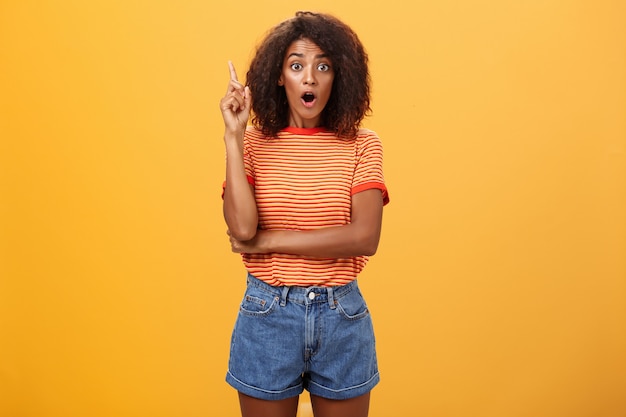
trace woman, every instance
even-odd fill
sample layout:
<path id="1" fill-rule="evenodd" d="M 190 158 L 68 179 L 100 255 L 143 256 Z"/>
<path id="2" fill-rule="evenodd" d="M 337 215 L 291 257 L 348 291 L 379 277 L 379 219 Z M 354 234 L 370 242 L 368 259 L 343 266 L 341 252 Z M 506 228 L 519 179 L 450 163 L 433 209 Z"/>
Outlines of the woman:
<path id="1" fill-rule="evenodd" d="M 223 197 L 224 214 L 233 251 L 241 254 L 248 273 L 247 286 L 233 334 L 227 380 L 238 391 L 243 416 L 296 416 L 299 393 L 306 389 L 310 392 L 313 411 L 317 417 L 343 416 L 367 416 L 370 391 L 379 381 L 372 321 L 355 279 L 369 257 L 376 252 L 380 236 L 383 205 L 389 201 L 382 174 L 382 145 L 374 132 L 358 128 L 370 108 L 368 57 L 356 34 L 346 25 L 332 16 L 299 11 L 295 16 L 273 28 L 259 47 L 247 74 L 247 85 L 241 84 L 231 63 L 228 90 L 220 105 L 225 125 L 226 175 Z M 247 126 L 252 109 L 252 126 Z"/>

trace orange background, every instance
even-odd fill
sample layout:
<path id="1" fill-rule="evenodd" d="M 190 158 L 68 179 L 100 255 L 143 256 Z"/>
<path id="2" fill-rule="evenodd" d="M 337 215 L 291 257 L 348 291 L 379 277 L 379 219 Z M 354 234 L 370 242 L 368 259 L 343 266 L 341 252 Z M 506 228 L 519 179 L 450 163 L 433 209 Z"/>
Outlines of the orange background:
<path id="1" fill-rule="evenodd" d="M 224 173 L 223 126 L 217 105 L 228 82 L 227 60 L 233 59 L 242 78 L 255 46 L 267 29 L 302 8 L 334 13 L 356 29 L 371 55 L 374 114 L 364 124 L 381 135 L 385 148 L 385 172 L 392 202 L 385 210 L 382 244 L 359 280 L 374 316 L 383 382 L 374 390 L 370 416 L 483 417 L 626 417 L 626 3 L 619 1 L 528 0 L 339 2 L 335 0 L 301 1 L 11 1 L 0 1 L 0 415 L 8 417 L 120 417 L 237 416 L 236 393 L 223 382 L 231 332 L 245 280 L 239 256 L 230 252 L 221 213 L 220 189 Z"/>

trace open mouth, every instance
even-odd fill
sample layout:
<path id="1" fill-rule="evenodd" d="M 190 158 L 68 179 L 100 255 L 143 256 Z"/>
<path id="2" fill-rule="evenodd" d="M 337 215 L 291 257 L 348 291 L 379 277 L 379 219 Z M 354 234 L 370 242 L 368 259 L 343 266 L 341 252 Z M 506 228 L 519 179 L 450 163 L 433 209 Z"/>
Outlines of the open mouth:
<path id="1" fill-rule="evenodd" d="M 315 96 L 314 94 L 310 92 L 307 92 L 303 94 L 302 99 L 305 104 L 311 104 L 315 100 Z"/>

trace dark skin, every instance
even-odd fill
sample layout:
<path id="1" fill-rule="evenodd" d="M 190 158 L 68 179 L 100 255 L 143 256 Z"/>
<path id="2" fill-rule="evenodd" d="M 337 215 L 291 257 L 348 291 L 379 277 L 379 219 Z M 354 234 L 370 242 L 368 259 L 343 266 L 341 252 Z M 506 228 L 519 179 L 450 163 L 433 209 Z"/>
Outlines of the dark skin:
<path id="1" fill-rule="evenodd" d="M 345 400 L 333 400 L 313 395 L 311 395 L 311 402 L 315 417 L 367 417 L 369 408 L 370 392 L 358 397 Z M 242 415 L 244 417 L 295 417 L 297 413 L 298 403 L 298 396 L 283 400 L 273 401 L 261 400 L 239 393 L 239 398 Z"/>
<path id="2" fill-rule="evenodd" d="M 243 161 L 243 138 L 251 107 L 251 91 L 239 82 L 234 67 L 229 62 L 230 80 L 226 94 L 220 103 L 225 125 L 224 139 L 227 153 L 226 187 L 224 197 L 224 214 L 228 227 L 228 234 L 233 252 L 257 253 L 280 252 L 300 255 L 336 258 L 375 254 L 378 244 L 381 230 L 383 203 L 381 191 L 377 189 L 369 189 L 351 196 L 351 222 L 346 225 L 307 231 L 258 230 L 258 213 L 253 189 L 247 181 Z M 319 126 L 322 111 L 330 94 L 333 76 L 332 64 L 315 44 L 306 39 L 293 42 L 287 52 L 279 84 L 284 86 L 290 99 L 290 126 L 306 128 Z M 315 417 L 368 417 L 370 393 L 358 397 L 344 400 L 333 400 L 311 395 L 311 403 Z M 298 409 L 298 396 L 276 401 L 261 400 L 239 393 L 242 417 L 295 417 Z M 306 106 L 300 99 L 304 91 L 313 91 L 316 96 L 316 101 Z"/>
<path id="3" fill-rule="evenodd" d="M 293 397 L 282 400 L 275 400 L 271 401 L 254 398 L 241 393 L 239 393 L 239 399 L 242 417 L 295 417 L 297 413 L 298 403 L 299 397 Z"/>

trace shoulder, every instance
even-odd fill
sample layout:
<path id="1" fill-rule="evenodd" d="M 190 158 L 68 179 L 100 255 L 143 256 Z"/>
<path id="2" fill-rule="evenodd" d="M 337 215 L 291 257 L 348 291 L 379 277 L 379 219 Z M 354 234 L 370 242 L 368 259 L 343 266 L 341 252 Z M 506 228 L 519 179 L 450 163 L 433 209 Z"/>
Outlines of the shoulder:
<path id="1" fill-rule="evenodd" d="M 357 133 L 357 137 L 364 137 L 373 136 L 378 137 L 377 133 L 372 130 L 365 128 L 359 128 L 359 129 Z"/>
<path id="2" fill-rule="evenodd" d="M 261 146 L 268 141 L 268 137 L 263 133 L 261 129 L 251 125 L 246 127 L 244 135 L 244 148 L 248 148 L 249 150 L 252 148 L 257 148 Z"/>
<path id="3" fill-rule="evenodd" d="M 371 142 L 380 143 L 381 141 L 378 135 L 375 131 L 369 129 L 361 128 L 360 128 L 357 133 L 356 141 L 359 142 L 364 143 Z"/>
<path id="4" fill-rule="evenodd" d="M 375 147 L 382 147 L 382 142 L 378 135 L 375 131 L 369 129 L 361 128 L 357 134 L 356 141 L 356 145 L 359 149 Z"/>
<path id="5" fill-rule="evenodd" d="M 265 137 L 261 130 L 256 127 L 252 125 L 248 125 L 246 128 L 245 132 L 244 137 L 248 139 L 260 139 Z"/>

